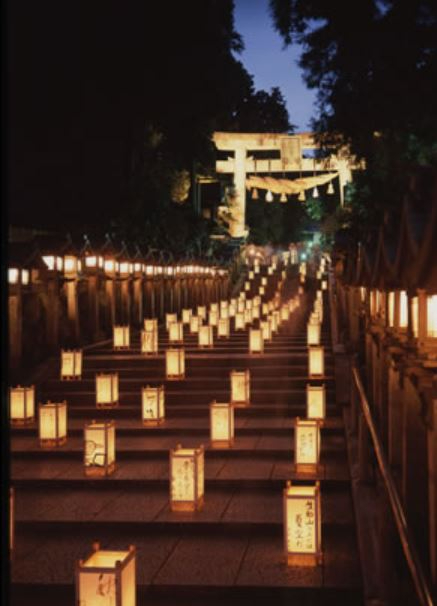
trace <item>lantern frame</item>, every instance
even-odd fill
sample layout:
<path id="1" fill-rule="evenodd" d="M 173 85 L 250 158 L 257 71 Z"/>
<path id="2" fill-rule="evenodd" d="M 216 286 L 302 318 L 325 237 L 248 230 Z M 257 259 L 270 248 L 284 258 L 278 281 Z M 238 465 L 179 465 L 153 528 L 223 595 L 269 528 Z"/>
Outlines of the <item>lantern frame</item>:
<path id="1" fill-rule="evenodd" d="M 262 328 L 249 328 L 249 352 L 251 355 L 260 354 L 264 354 L 264 341 L 262 332 Z"/>
<path id="2" fill-rule="evenodd" d="M 93 420 L 89 423 L 85 423 L 84 430 L 84 472 L 86 477 L 103 477 L 111 475 L 115 470 L 116 451 L 115 444 L 115 424 L 114 420 L 106 421 L 108 420 L 99 421 Z M 93 453 L 87 454 L 88 448 L 87 443 L 97 443 L 93 440 L 89 440 L 87 434 L 94 431 L 103 432 L 103 452 L 99 456 L 103 456 L 103 464 L 99 465 L 94 462 L 89 460 Z M 109 446 L 112 439 L 113 446 L 113 452 L 109 452 Z"/>
<path id="3" fill-rule="evenodd" d="M 96 408 L 113 408 L 118 407 L 119 403 L 119 379 L 118 372 L 113 373 L 96 373 L 95 377 L 96 399 Z M 107 379 L 110 378 L 110 400 L 103 402 L 99 401 L 99 391 L 98 386 L 99 380 Z"/>
<path id="4" fill-rule="evenodd" d="M 307 325 L 307 346 L 320 345 L 321 335 L 321 327 L 320 323 L 313 323 L 309 322 Z"/>
<path id="5" fill-rule="evenodd" d="M 202 324 L 201 319 L 200 317 L 196 315 L 197 316 L 192 315 L 190 319 L 190 333 L 192 334 L 196 334 L 199 332 L 199 328 Z"/>
<path id="6" fill-rule="evenodd" d="M 301 419 L 297 416 L 294 421 L 294 466 L 296 473 L 309 473 L 314 474 L 320 471 L 320 453 L 321 447 L 320 424 L 317 419 Z M 299 443 L 305 433 L 305 430 L 313 436 L 314 440 L 315 460 L 309 462 L 300 460 L 301 448 Z"/>
<path id="7" fill-rule="evenodd" d="M 9 387 L 9 416 L 11 425 L 16 426 L 25 426 L 31 424 L 35 421 L 35 389 L 34 385 L 23 387 L 19 385 L 15 387 Z M 22 396 L 23 401 L 18 404 L 23 407 L 23 416 L 12 416 L 13 408 L 13 402 L 14 396 Z"/>
<path id="8" fill-rule="evenodd" d="M 150 330 L 145 329 L 141 331 L 141 353 L 148 355 L 154 355 L 158 354 L 158 331 L 154 329 Z"/>
<path id="9" fill-rule="evenodd" d="M 192 315 L 192 309 L 190 308 L 183 308 L 182 311 L 182 323 L 185 324 L 190 324 L 190 322 Z"/>
<path id="10" fill-rule="evenodd" d="M 207 311 L 206 306 L 200 305 L 201 306 L 197 306 L 197 316 L 203 320 L 201 321 L 206 321 L 207 315 Z"/>
<path id="11" fill-rule="evenodd" d="M 234 410 L 232 403 L 219 403 L 215 400 L 210 403 L 210 444 L 212 448 L 231 448 L 234 444 L 234 433 L 235 429 Z M 226 418 L 224 420 L 225 432 L 227 437 L 216 437 L 217 431 L 214 416 L 221 413 L 225 413 Z"/>
<path id="12" fill-rule="evenodd" d="M 183 343 L 183 323 L 177 321 L 175 322 L 170 322 L 168 330 L 168 343 Z"/>
<path id="13" fill-rule="evenodd" d="M 143 427 L 154 427 L 162 424 L 165 419 L 165 397 L 164 386 L 162 385 L 154 387 L 147 385 L 146 387 L 142 387 L 141 394 L 142 418 Z M 147 396 L 154 394 L 154 402 L 148 407 Z M 152 417 L 145 416 L 145 410 L 150 410 L 154 413 Z"/>
<path id="14" fill-rule="evenodd" d="M 204 446 L 202 445 L 198 448 L 182 448 L 180 443 L 174 449 L 170 449 L 169 457 L 170 461 L 170 484 L 169 489 L 170 495 L 170 509 L 174 512 L 190 512 L 199 511 L 204 507 Z M 194 496 L 192 500 L 178 499 L 174 498 L 174 491 L 176 461 L 181 459 L 190 459 L 192 462 L 192 467 L 193 475 L 192 479 Z"/>
<path id="15" fill-rule="evenodd" d="M 173 323 L 178 321 L 177 314 L 175 313 L 166 313 L 165 318 L 165 320 L 166 330 L 169 331 L 170 322 L 171 323 Z"/>
<path id="16" fill-rule="evenodd" d="M 234 317 L 234 329 L 237 331 L 245 330 L 244 312 L 237 312 Z"/>
<path id="17" fill-rule="evenodd" d="M 213 326 L 209 325 L 203 325 L 199 327 L 198 338 L 198 344 L 199 348 L 213 348 Z"/>
<path id="18" fill-rule="evenodd" d="M 217 328 L 217 337 L 220 338 L 229 338 L 230 336 L 230 322 L 229 318 L 219 318 Z"/>
<path id="19" fill-rule="evenodd" d="M 319 420 L 322 424 L 326 416 L 326 391 L 325 384 L 319 385 L 311 385 L 307 382 L 306 389 L 306 410 L 307 418 L 313 420 Z M 321 414 L 314 414 L 315 410 L 319 410 Z M 314 394 L 314 398 L 311 398 L 312 394 Z"/>
<path id="20" fill-rule="evenodd" d="M 185 379 L 185 352 L 184 348 L 168 348 L 166 351 L 166 380 L 181 380 Z M 170 374 L 169 371 L 170 360 L 173 356 L 177 356 L 177 361 L 178 373 L 174 373 Z"/>
<path id="21" fill-rule="evenodd" d="M 219 316 L 219 312 L 218 309 L 211 309 L 209 312 L 208 324 L 211 326 L 217 326 Z"/>
<path id="22" fill-rule="evenodd" d="M 81 349 L 63 350 L 62 348 L 61 353 L 60 381 L 67 380 L 81 380 L 82 376 L 83 357 L 83 353 Z M 71 368 L 71 373 L 66 373 L 64 369 L 64 365 L 68 362 L 69 358 L 72 361 L 70 362 Z"/>
<path id="23" fill-rule="evenodd" d="M 56 403 L 48 400 L 45 404 L 39 403 L 38 408 L 38 427 L 40 447 L 46 449 L 55 448 L 64 445 L 67 440 L 67 402 L 65 401 Z M 44 425 L 43 421 L 44 413 L 50 410 L 54 410 L 55 414 L 55 436 L 50 438 L 44 437 Z"/>
<path id="24" fill-rule="evenodd" d="M 323 377 L 325 373 L 324 354 L 324 347 L 319 345 L 308 346 L 308 376 L 314 378 L 319 377 Z M 322 372 L 314 372 L 314 366 L 319 366 L 321 371 Z M 314 356 L 320 355 L 319 362 Z"/>
<path id="25" fill-rule="evenodd" d="M 241 371 L 232 370 L 230 373 L 231 395 L 230 398 L 231 404 L 235 407 L 246 407 L 250 405 L 250 369 L 245 369 L 247 370 Z M 240 391 L 244 392 L 242 398 L 238 397 Z M 243 382 L 243 385 L 240 384 Z"/>
<path id="26" fill-rule="evenodd" d="M 130 348 L 130 329 L 129 325 L 113 325 L 113 350 L 124 350 Z M 117 342 L 121 334 L 120 342 L 122 343 Z"/>

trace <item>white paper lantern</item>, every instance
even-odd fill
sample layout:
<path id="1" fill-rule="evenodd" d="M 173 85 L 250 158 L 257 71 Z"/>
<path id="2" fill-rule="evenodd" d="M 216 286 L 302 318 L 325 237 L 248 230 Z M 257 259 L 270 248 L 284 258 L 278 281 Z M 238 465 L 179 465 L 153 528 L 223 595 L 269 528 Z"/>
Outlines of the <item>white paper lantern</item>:
<path id="1" fill-rule="evenodd" d="M 67 439 L 67 405 L 66 401 L 56 403 L 48 401 L 46 404 L 39 404 L 39 439 L 41 448 L 51 448 L 61 446 L 65 444 Z"/>
<path id="2" fill-rule="evenodd" d="M 12 425 L 26 425 L 34 422 L 35 418 L 35 389 L 33 385 L 32 386 L 24 387 L 18 386 L 9 388 L 9 399 L 10 421 Z"/>
<path id="3" fill-rule="evenodd" d="M 183 348 L 173 349 L 171 348 L 166 350 L 166 376 L 167 380 L 181 380 L 185 378 L 185 351 Z"/>
<path id="4" fill-rule="evenodd" d="M 202 444 L 199 448 L 183 448 L 180 444 L 174 449 L 170 450 L 170 507 L 172 511 L 198 511 L 203 508 L 204 500 L 204 449 Z"/>
<path id="5" fill-rule="evenodd" d="M 286 559 L 288 566 L 316 566 L 322 563 L 321 538 L 321 522 L 320 489 L 319 481 L 312 486 L 293 485 L 288 481 L 284 493 L 284 542 Z"/>
<path id="6" fill-rule="evenodd" d="M 95 477 L 102 477 L 110 475 L 115 471 L 115 425 L 114 421 L 105 421 L 97 422 L 94 420 L 89 423 L 85 424 L 84 435 L 84 471 L 86 476 Z"/>
<path id="7" fill-rule="evenodd" d="M 306 390 L 307 398 L 307 418 L 312 419 L 317 419 L 321 420 L 325 419 L 326 413 L 326 394 L 325 385 L 313 385 L 307 384 Z"/>
<path id="8" fill-rule="evenodd" d="M 142 388 L 142 420 L 144 426 L 156 426 L 161 424 L 164 422 L 165 414 L 165 405 L 164 386 L 163 385 L 156 387 L 147 386 Z"/>
<path id="9" fill-rule="evenodd" d="M 231 403 L 235 406 L 239 407 L 244 406 L 248 406 L 250 402 L 250 370 L 248 369 L 242 371 L 233 370 L 230 374 L 231 388 Z"/>
<path id="10" fill-rule="evenodd" d="M 61 380 L 72 380 L 81 379 L 82 371 L 82 350 L 61 350 Z"/>
<path id="11" fill-rule="evenodd" d="M 234 442 L 234 407 L 229 403 L 218 403 L 214 400 L 210 405 L 210 426 L 211 446 L 214 448 L 228 448 L 232 446 Z"/>

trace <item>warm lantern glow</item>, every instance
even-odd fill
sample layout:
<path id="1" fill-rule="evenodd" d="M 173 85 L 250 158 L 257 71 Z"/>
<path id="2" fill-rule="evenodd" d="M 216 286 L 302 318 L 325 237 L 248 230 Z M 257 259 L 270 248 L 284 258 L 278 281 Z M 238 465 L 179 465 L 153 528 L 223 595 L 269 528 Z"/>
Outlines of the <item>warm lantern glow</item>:
<path id="1" fill-rule="evenodd" d="M 288 321 L 289 319 L 289 309 L 287 305 L 283 305 L 281 308 L 280 313 L 280 317 L 281 321 Z"/>
<path id="2" fill-rule="evenodd" d="M 267 269 L 267 273 L 269 276 L 273 275 L 273 267 L 271 266 L 270 265 Z"/>
<path id="3" fill-rule="evenodd" d="M 210 310 L 209 315 L 209 324 L 212 328 L 212 326 L 217 326 L 219 314 L 218 310 Z"/>
<path id="4" fill-rule="evenodd" d="M 249 271 L 248 276 L 249 280 L 250 280 L 254 279 L 254 271 Z"/>
<path id="5" fill-rule="evenodd" d="M 413 335 L 416 339 L 418 336 L 418 327 L 419 319 L 418 312 L 419 314 L 418 307 L 418 297 L 416 296 L 411 299 L 411 311 L 412 331 Z"/>
<path id="6" fill-rule="evenodd" d="M 268 341 L 271 340 L 272 336 L 271 331 L 271 326 L 269 320 L 265 321 L 261 321 L 260 323 L 260 327 L 262 332 L 262 336 L 264 341 Z"/>
<path id="7" fill-rule="evenodd" d="M 395 293 L 396 292 L 392 291 L 388 293 L 388 300 L 387 298 L 388 304 L 388 321 L 389 327 L 393 327 L 394 326 L 394 322 L 395 300 Z"/>
<path id="8" fill-rule="evenodd" d="M 16 386 L 18 387 L 11 387 L 9 391 L 10 419 L 12 425 L 25 425 L 33 422 L 35 418 L 35 390 L 34 386 L 24 387 Z"/>
<path id="9" fill-rule="evenodd" d="M 130 327 L 127 325 L 123 326 L 113 326 L 113 345 L 114 349 L 128 349 L 130 346 Z"/>
<path id="10" fill-rule="evenodd" d="M 228 318 L 220 318 L 218 322 L 217 332 L 217 336 L 220 338 L 229 338 L 230 334 L 230 322 Z"/>
<path id="11" fill-rule="evenodd" d="M 85 424 L 84 433 L 84 470 L 86 476 L 99 477 L 110 475 L 115 471 L 115 425 L 114 421 L 105 421 L 97 422 L 94 420 L 89 423 Z"/>
<path id="12" fill-rule="evenodd" d="M 271 333 L 273 333 L 277 332 L 278 328 L 278 323 L 277 316 L 273 315 L 275 314 L 273 313 L 268 317 L 270 324 Z"/>
<path id="13" fill-rule="evenodd" d="M 158 322 L 157 318 L 145 318 L 144 321 L 144 329 L 147 331 L 155 330 L 156 332 L 158 329 Z"/>
<path id="14" fill-rule="evenodd" d="M 185 324 L 190 324 L 190 322 L 192 315 L 192 310 L 190 309 L 182 309 L 182 323 Z"/>
<path id="15" fill-rule="evenodd" d="M 265 287 L 263 286 L 259 286 L 258 290 L 258 294 L 261 296 L 265 295 Z"/>
<path id="16" fill-rule="evenodd" d="M 209 325 L 204 325 L 199 327 L 198 338 L 198 343 L 199 347 L 213 347 L 213 327 Z"/>
<path id="17" fill-rule="evenodd" d="M 135 547 L 130 546 L 128 551 L 114 551 L 100 550 L 100 544 L 96 542 L 93 546 L 94 551 L 85 561 L 80 560 L 76 567 L 76 588 L 77 604 L 81 606 L 136 606 L 136 578 Z"/>
<path id="18" fill-rule="evenodd" d="M 165 410 L 164 387 L 163 385 L 156 387 L 147 386 L 142 388 L 142 420 L 144 426 L 155 426 L 163 423 L 165 415 Z"/>
<path id="19" fill-rule="evenodd" d="M 96 404 L 97 408 L 110 408 L 118 406 L 119 390 L 118 373 L 113 373 L 105 374 L 96 374 L 95 381 L 96 379 Z"/>
<path id="20" fill-rule="evenodd" d="M 242 313 L 245 311 L 246 307 L 246 303 L 244 299 L 239 299 L 237 303 L 237 313 Z"/>
<path id="21" fill-rule="evenodd" d="M 191 316 L 190 321 L 190 332 L 195 334 L 199 332 L 199 327 L 201 323 L 201 318 L 200 320 L 199 316 Z"/>
<path id="22" fill-rule="evenodd" d="M 320 432 L 319 421 L 312 419 L 301 420 L 298 416 L 295 422 L 294 446 L 295 464 L 297 473 L 315 473 L 319 462 L 320 450 Z"/>
<path id="23" fill-rule="evenodd" d="M 169 331 L 170 324 L 178 321 L 177 318 L 177 314 L 175 313 L 167 313 L 166 316 L 166 330 Z"/>
<path id="24" fill-rule="evenodd" d="M 245 328 L 245 323 L 244 312 L 237 312 L 235 315 L 235 330 L 244 330 Z"/>
<path id="25" fill-rule="evenodd" d="M 244 321 L 245 325 L 250 324 L 252 323 L 253 319 L 252 313 L 252 309 L 248 308 L 244 310 Z"/>
<path id="26" fill-rule="evenodd" d="M 427 296 L 427 337 L 432 338 L 437 337 L 437 295 Z"/>
<path id="27" fill-rule="evenodd" d="M 185 378 L 185 350 L 181 348 L 179 349 L 166 349 L 166 374 L 167 380 L 179 380 Z"/>
<path id="28" fill-rule="evenodd" d="M 313 345 L 319 345 L 320 343 L 320 323 L 308 323 L 307 326 L 307 344 L 308 346 Z"/>
<path id="29" fill-rule="evenodd" d="M 19 280 L 19 269 L 15 268 L 9 268 L 8 271 L 8 283 L 11 284 L 17 284 Z"/>
<path id="30" fill-rule="evenodd" d="M 201 319 L 206 321 L 207 313 L 206 307 L 204 306 L 198 306 L 197 309 L 197 314 Z"/>
<path id="31" fill-rule="evenodd" d="M 260 319 L 261 314 L 260 311 L 260 307 L 259 305 L 255 305 L 252 309 L 252 316 L 253 320 L 258 319 Z"/>
<path id="32" fill-rule="evenodd" d="M 400 291 L 399 296 L 399 328 L 406 328 L 408 324 L 408 299 L 406 291 Z"/>
<path id="33" fill-rule="evenodd" d="M 267 303 L 262 303 L 262 315 L 266 316 L 269 312 L 269 304 Z"/>
<path id="34" fill-rule="evenodd" d="M 202 444 L 199 448 L 183 448 L 180 444 L 174 449 L 170 450 L 170 506 L 172 511 L 198 511 L 203 508 L 204 500 L 204 449 Z"/>
<path id="35" fill-rule="evenodd" d="M 324 350 L 323 346 L 309 346 L 308 349 L 309 371 L 309 376 L 324 376 Z"/>
<path id="36" fill-rule="evenodd" d="M 49 401 L 45 404 L 40 404 L 38 408 L 39 414 L 39 439 L 41 447 L 46 448 L 51 448 L 65 444 L 67 439 L 67 405 L 66 401 L 59 403 L 53 403 Z"/>
<path id="37" fill-rule="evenodd" d="M 251 354 L 260 353 L 264 353 L 264 343 L 261 329 L 257 329 L 251 328 L 249 331 L 249 351 Z"/>
<path id="38" fill-rule="evenodd" d="M 61 350 L 61 380 L 81 379 L 82 371 L 82 350 Z"/>
<path id="39" fill-rule="evenodd" d="M 245 406 L 249 405 L 250 401 L 250 372 L 248 368 L 244 371 L 237 371 L 233 370 L 230 374 L 231 386 L 231 403 L 237 406 Z"/>
<path id="40" fill-rule="evenodd" d="M 64 258 L 64 272 L 65 276 L 70 277 L 75 277 L 77 273 L 78 269 L 78 260 L 76 256 L 70 255 L 66 255 Z"/>
<path id="41" fill-rule="evenodd" d="M 267 284 L 267 277 L 262 277 L 261 280 L 261 284 L 262 286 L 266 286 Z"/>
<path id="42" fill-rule="evenodd" d="M 316 386 L 307 384 L 306 390 L 307 402 L 307 418 L 312 419 L 318 419 L 322 420 L 325 419 L 326 413 L 326 396 L 325 385 Z"/>
<path id="43" fill-rule="evenodd" d="M 322 292 L 323 290 L 327 290 L 328 286 L 328 284 L 327 280 L 322 280 L 321 285 Z"/>
<path id="44" fill-rule="evenodd" d="M 235 302 L 231 302 L 231 303 L 229 306 L 229 316 L 230 318 L 235 317 L 235 315 L 237 312 L 237 303 Z"/>
<path id="45" fill-rule="evenodd" d="M 320 490 L 319 481 L 313 486 L 294 486 L 288 481 L 284 493 L 284 539 L 287 562 L 288 566 L 316 566 L 322 562 L 321 543 L 321 523 Z"/>
<path id="46" fill-rule="evenodd" d="M 141 353 L 150 354 L 158 354 L 158 333 L 157 329 L 147 329 L 142 331 L 141 332 Z"/>
<path id="47" fill-rule="evenodd" d="M 183 323 L 181 322 L 170 322 L 169 327 L 169 342 L 172 343 L 182 343 L 183 341 Z"/>
<path id="48" fill-rule="evenodd" d="M 250 282 L 248 281 L 247 280 L 244 284 L 244 290 L 247 291 L 245 292 L 250 291 Z"/>
<path id="49" fill-rule="evenodd" d="M 210 426 L 211 446 L 214 448 L 227 448 L 232 446 L 234 441 L 234 407 L 229 403 L 218 403 L 214 400 L 210 405 Z"/>

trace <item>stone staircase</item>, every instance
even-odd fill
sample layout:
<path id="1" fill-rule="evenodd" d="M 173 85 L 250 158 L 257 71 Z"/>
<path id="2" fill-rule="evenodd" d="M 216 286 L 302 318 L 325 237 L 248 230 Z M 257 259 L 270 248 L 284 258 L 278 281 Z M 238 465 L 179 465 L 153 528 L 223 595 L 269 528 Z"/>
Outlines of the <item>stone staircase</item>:
<path id="1" fill-rule="evenodd" d="M 248 332 L 232 332 L 230 339 L 215 340 L 214 349 L 198 349 L 196 335 L 185 334 L 186 380 L 166 381 L 164 351 L 167 345 L 166 331 L 160 328 L 158 357 L 140 355 L 139 335 L 135 333 L 130 350 L 114 352 L 111 344 L 86 353 L 82 381 L 61 382 L 56 376 L 48 376 L 38 387 L 38 401 L 68 401 L 68 439 L 65 445 L 49 452 L 39 448 L 36 426 L 12 429 L 11 477 L 16 493 L 16 543 L 12 564 L 11 605 L 42 604 L 48 606 L 75 603 L 74 580 L 75 562 L 89 555 L 93 541 L 100 541 L 102 548 L 125 549 L 132 543 L 137 549 L 137 605 L 200 605 L 265 603 L 295 605 L 341 604 L 349 606 L 362 603 L 361 577 L 342 413 L 335 403 L 334 360 L 330 346 L 328 303 L 326 298 L 322 342 L 325 346 L 325 383 L 327 398 L 327 418 L 322 430 L 321 467 L 318 475 L 299 476 L 293 469 L 293 417 L 305 417 L 306 387 L 308 380 L 306 338 L 306 322 L 314 293 L 309 289 L 302 302 L 265 347 L 264 355 L 248 355 Z M 287 480 L 321 481 L 323 565 L 312 568 L 286 567 L 283 543 L 283 488 Z M 179 443 L 188 448 L 205 444 L 205 504 L 202 512 L 176 513 L 169 510 L 169 450 Z M 246 408 L 235 408 L 235 445 L 230 450 L 209 448 L 209 402 L 229 402 L 230 393 L 229 371 L 248 369 L 251 374 L 251 404 Z M 98 479 L 85 477 L 83 469 L 83 429 L 85 421 L 102 418 L 116 421 L 116 471 L 111 477 Z M 161 427 L 145 428 L 141 422 L 141 386 L 165 384 L 166 421 Z M 120 407 L 109 410 L 96 409 L 94 379 L 96 371 L 119 371 L 120 383 Z M 295 280 L 287 279 L 284 294 L 296 292 Z"/>

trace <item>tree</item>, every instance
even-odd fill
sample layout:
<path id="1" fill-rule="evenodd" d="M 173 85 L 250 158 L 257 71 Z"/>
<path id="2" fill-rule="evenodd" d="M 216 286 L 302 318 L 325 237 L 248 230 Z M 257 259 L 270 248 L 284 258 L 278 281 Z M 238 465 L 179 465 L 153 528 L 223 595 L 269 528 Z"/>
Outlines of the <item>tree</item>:
<path id="1" fill-rule="evenodd" d="M 255 91 L 252 84 L 250 91 L 241 100 L 237 105 L 233 119 L 229 126 L 229 130 L 239 132 L 264 132 L 281 133 L 294 132 L 294 127 L 289 121 L 289 117 L 284 98 L 278 87 L 273 87 L 270 92 L 262 90 Z"/>

